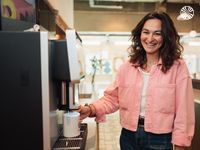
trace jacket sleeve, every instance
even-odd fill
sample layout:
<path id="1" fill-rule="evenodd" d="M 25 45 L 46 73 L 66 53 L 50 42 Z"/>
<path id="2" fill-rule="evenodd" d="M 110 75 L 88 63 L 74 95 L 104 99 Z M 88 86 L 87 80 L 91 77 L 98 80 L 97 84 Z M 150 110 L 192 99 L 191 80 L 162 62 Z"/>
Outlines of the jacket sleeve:
<path id="1" fill-rule="evenodd" d="M 117 73 L 115 80 L 104 92 L 104 96 L 98 100 L 93 103 L 94 106 L 96 110 L 96 119 L 94 119 L 98 122 L 104 122 L 106 119 L 105 115 L 108 114 L 112 113 L 118 110 L 119 106 L 118 93 L 118 87 L 119 73 Z"/>
<path id="2" fill-rule="evenodd" d="M 180 63 L 179 67 L 178 67 L 176 83 L 176 90 L 175 113 L 175 117 L 173 130 L 172 135 L 172 143 L 175 145 L 181 146 L 185 146 L 186 147 L 191 145 L 191 143 L 194 133 L 195 120 L 194 105 L 194 100 L 192 84 L 191 77 L 190 79 L 189 73 L 185 64 L 186 63 Z"/>

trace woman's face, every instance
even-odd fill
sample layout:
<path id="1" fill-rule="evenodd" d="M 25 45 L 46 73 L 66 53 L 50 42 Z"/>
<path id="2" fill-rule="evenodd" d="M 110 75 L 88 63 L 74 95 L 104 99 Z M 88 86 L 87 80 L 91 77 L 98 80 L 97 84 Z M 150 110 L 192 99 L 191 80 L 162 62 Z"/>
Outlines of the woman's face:
<path id="1" fill-rule="evenodd" d="M 146 52 L 146 54 L 158 55 L 159 50 L 163 43 L 163 38 L 161 34 L 161 21 L 158 19 L 150 19 L 146 21 L 142 29 L 140 38 L 141 42 L 141 43 L 143 47 Z"/>

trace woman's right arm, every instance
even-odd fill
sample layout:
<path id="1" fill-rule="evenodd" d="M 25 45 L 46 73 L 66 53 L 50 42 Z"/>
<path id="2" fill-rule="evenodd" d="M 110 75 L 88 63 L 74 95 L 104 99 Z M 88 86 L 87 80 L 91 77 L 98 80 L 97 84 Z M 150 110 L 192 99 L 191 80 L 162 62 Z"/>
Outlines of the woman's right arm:
<path id="1" fill-rule="evenodd" d="M 91 107 L 85 106 L 81 107 L 80 111 L 81 115 L 81 119 L 82 117 L 83 119 L 89 116 L 90 117 L 97 117 L 94 119 L 98 122 L 104 122 L 105 120 L 105 115 L 108 114 L 112 113 L 118 110 L 119 108 L 119 102 L 118 93 L 119 83 L 122 77 L 123 79 L 124 75 L 123 75 L 127 68 L 127 64 L 123 63 L 125 64 L 121 65 L 115 77 L 115 79 L 113 83 L 108 86 L 104 93 L 103 97 L 102 97 L 98 100 L 89 105 Z"/>

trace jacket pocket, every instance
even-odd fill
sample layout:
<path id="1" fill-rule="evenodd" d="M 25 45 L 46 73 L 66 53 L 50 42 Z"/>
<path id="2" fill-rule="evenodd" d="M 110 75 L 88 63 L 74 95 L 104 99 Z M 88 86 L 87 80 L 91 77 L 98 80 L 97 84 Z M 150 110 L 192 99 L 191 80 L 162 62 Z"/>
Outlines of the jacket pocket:
<path id="1" fill-rule="evenodd" d="M 119 105 L 121 109 L 129 109 L 127 108 L 131 105 L 134 105 L 130 103 L 133 103 L 135 93 L 134 95 L 135 92 L 134 89 L 135 86 L 133 85 L 119 85 L 118 95 L 119 99 Z"/>
<path id="2" fill-rule="evenodd" d="M 154 98 L 154 104 L 156 111 L 158 111 L 164 113 L 173 113 L 175 112 L 174 108 L 175 110 L 175 84 L 161 84 L 156 87 L 154 93 L 155 91 Z"/>

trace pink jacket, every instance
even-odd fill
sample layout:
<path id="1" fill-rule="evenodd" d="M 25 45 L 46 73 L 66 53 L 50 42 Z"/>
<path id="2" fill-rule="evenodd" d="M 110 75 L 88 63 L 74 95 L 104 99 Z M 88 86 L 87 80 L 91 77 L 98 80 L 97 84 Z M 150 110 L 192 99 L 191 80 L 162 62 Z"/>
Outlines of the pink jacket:
<path id="1" fill-rule="evenodd" d="M 194 131 L 195 120 L 194 113 L 194 103 L 192 83 L 189 74 L 188 70 L 184 61 L 180 59 L 175 61 L 173 65 L 165 75 L 161 70 L 161 61 L 156 65 L 151 68 L 150 75 L 147 90 L 147 95 L 145 107 L 145 126 L 144 124 L 145 131 L 155 133 L 167 133 L 172 132 L 172 143 L 176 145 L 183 146 L 190 146 Z M 93 104 L 96 109 L 96 121 L 100 122 L 105 121 L 105 114 L 113 113 L 119 109 L 120 115 L 120 122 L 122 126 L 127 129 L 132 131 L 136 131 L 137 129 L 139 113 L 140 113 L 140 107 L 142 82 L 142 77 L 141 73 L 136 66 L 127 61 L 120 68 L 117 74 L 114 82 L 111 86 L 106 89 L 102 98 L 95 102 Z"/>

